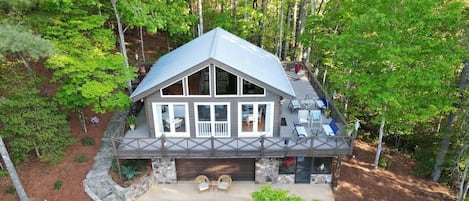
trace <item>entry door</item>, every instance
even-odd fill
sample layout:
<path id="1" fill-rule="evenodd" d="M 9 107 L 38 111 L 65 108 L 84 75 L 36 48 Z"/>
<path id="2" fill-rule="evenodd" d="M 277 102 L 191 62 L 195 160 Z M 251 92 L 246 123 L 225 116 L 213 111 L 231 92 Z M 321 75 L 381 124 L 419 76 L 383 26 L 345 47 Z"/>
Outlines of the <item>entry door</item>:
<path id="1" fill-rule="evenodd" d="M 312 162 L 311 157 L 297 157 L 296 166 L 295 179 L 295 183 L 310 183 L 311 179 L 311 170 Z"/>
<path id="2" fill-rule="evenodd" d="M 229 111 L 229 103 L 195 103 L 196 130 L 196 137 L 230 137 Z"/>
<path id="3" fill-rule="evenodd" d="M 188 110 L 187 103 L 154 103 L 153 106 L 154 110 L 155 124 L 155 133 L 157 136 L 163 134 L 163 133 L 168 136 L 177 137 L 188 137 L 189 135 L 188 128 L 189 130 L 188 115 Z"/>

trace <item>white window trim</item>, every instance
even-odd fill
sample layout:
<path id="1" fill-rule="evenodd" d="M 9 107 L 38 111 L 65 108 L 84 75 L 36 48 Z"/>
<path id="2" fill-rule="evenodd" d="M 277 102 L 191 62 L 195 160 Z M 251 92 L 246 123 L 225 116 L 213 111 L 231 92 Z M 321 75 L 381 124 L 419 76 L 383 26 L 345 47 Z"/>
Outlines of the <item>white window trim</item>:
<path id="1" fill-rule="evenodd" d="M 188 103 L 174 102 L 153 102 L 152 105 L 152 112 L 154 124 L 154 128 L 155 134 L 156 137 L 160 137 L 163 133 L 168 137 L 190 137 L 190 125 L 188 107 Z M 174 107 L 174 105 L 184 105 L 185 107 L 185 117 L 186 115 L 185 122 L 185 128 L 186 126 L 185 132 L 168 132 L 157 130 L 158 125 L 161 120 L 161 117 L 157 117 L 157 111 L 156 113 L 157 105 L 173 105 L 169 107 Z"/>
<path id="2" fill-rule="evenodd" d="M 238 102 L 238 109 L 237 114 L 238 112 L 238 118 L 237 123 L 238 121 L 238 137 L 261 137 L 259 136 L 263 135 L 266 137 L 273 137 L 273 129 L 274 109 L 275 105 L 274 102 Z M 253 107 L 257 109 L 259 104 L 263 104 L 270 105 L 270 117 L 267 117 L 267 114 L 266 118 L 270 118 L 269 119 L 270 124 L 267 126 L 266 124 L 266 128 L 270 128 L 270 130 L 261 132 L 253 132 L 255 131 L 249 132 L 243 132 L 242 129 L 242 125 L 243 121 L 242 116 L 242 105 L 246 105 L 244 104 L 250 104 L 257 105 Z M 258 110 L 253 110 L 255 115 L 255 119 L 257 119 Z M 266 110 L 266 115 L 267 113 L 267 111 Z"/>
<path id="3" fill-rule="evenodd" d="M 214 106 L 217 105 L 226 105 L 227 107 L 227 114 L 228 132 L 228 136 L 222 137 L 216 137 L 219 138 L 231 138 L 231 114 L 230 109 L 231 111 L 230 103 L 228 102 L 195 102 L 194 105 L 194 120 L 196 133 L 196 137 L 199 138 L 208 138 L 205 136 L 200 136 L 199 134 L 199 130 L 197 127 L 199 123 L 198 112 L 198 107 L 196 106 L 203 105 L 209 105 L 211 109 L 211 117 L 215 117 L 215 113 Z M 212 131 L 215 130 L 214 127 L 215 118 L 211 118 L 211 129 Z M 214 136 L 213 133 L 212 133 L 210 137 Z"/>

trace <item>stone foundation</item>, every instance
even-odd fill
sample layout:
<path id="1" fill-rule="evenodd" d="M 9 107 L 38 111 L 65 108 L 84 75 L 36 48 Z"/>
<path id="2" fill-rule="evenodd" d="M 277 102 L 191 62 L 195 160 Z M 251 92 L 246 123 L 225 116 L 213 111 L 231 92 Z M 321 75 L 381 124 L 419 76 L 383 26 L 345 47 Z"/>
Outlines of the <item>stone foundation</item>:
<path id="1" fill-rule="evenodd" d="M 279 161 L 276 159 L 272 158 L 261 158 L 256 160 L 255 167 L 256 167 L 255 174 L 255 183 L 257 184 L 261 184 L 270 183 L 268 182 L 276 183 L 277 179 L 279 175 Z"/>
<path id="2" fill-rule="evenodd" d="M 162 184 L 173 184 L 177 183 L 177 176 L 176 171 L 175 160 L 173 159 L 166 158 L 163 158 L 159 159 L 153 159 L 152 162 L 153 173 L 155 176 L 155 183 Z"/>
<path id="3" fill-rule="evenodd" d="M 295 184 L 295 175 L 293 174 L 280 174 L 277 179 L 274 183 L 279 184 Z"/>
<path id="4" fill-rule="evenodd" d="M 332 175 L 330 174 L 312 174 L 311 177 L 311 184 L 331 184 Z"/>

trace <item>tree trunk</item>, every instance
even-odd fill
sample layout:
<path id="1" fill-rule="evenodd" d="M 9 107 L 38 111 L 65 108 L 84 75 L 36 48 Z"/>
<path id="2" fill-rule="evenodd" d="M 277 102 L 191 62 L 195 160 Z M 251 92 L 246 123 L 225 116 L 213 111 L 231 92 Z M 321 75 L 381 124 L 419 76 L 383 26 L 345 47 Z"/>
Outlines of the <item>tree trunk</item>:
<path id="1" fill-rule="evenodd" d="M 469 182 L 467 181 L 466 181 L 468 169 L 469 169 L 469 156 L 467 159 L 466 157 L 466 162 L 463 174 L 461 178 L 459 193 L 457 200 L 457 201 L 461 201 L 465 200 L 466 194 L 469 186 Z"/>
<path id="2" fill-rule="evenodd" d="M 262 18 L 259 22 L 260 30 L 258 34 L 258 46 L 262 48 L 263 48 L 263 34 L 265 31 L 265 23 L 263 19 Z M 266 15 L 266 10 L 267 4 L 266 0 L 262 0 L 261 5 L 261 12 L 265 17 Z"/>
<path id="3" fill-rule="evenodd" d="M 79 120 L 85 133 L 87 133 L 87 128 L 84 114 L 83 109 L 78 109 L 78 114 Z"/>
<path id="4" fill-rule="evenodd" d="M 305 23 L 306 19 L 307 11 L 307 0 L 302 0 L 300 5 L 299 8 L 299 18 L 297 21 L 297 26 L 295 36 L 295 49 L 297 53 L 297 60 L 300 61 L 304 61 L 304 57 L 303 53 L 304 53 L 303 47 L 303 43 L 299 41 L 299 37 L 303 34 L 304 30 Z"/>
<path id="5" fill-rule="evenodd" d="M 379 134 L 378 145 L 376 154 L 374 162 L 374 168 L 376 169 L 378 168 L 378 164 L 379 162 L 380 156 L 382 149 L 382 141 L 384 130 L 385 122 L 385 118 L 383 113 L 383 117 L 382 117 L 380 126 L 379 130 Z"/>
<path id="6" fill-rule="evenodd" d="M 434 169 L 432 175 L 432 179 L 433 181 L 437 181 L 440 179 L 441 175 L 441 166 L 445 160 L 446 155 L 449 145 L 449 138 L 450 132 L 454 124 L 456 118 L 454 113 L 452 112 L 451 112 L 448 118 L 444 131 L 444 136 L 441 142 L 440 149 L 437 156 L 435 160 Z M 461 72 L 460 81 L 458 87 L 459 89 L 464 90 L 466 86 L 468 78 L 469 78 L 469 61 L 465 61 L 465 64 Z"/>
<path id="7" fill-rule="evenodd" d="M 144 46 L 143 33 L 141 25 L 139 28 L 140 36 L 140 42 L 141 46 L 142 58 L 144 64 L 146 61 L 144 49 Z M 138 60 L 137 61 L 138 63 Z"/>
<path id="8" fill-rule="evenodd" d="M 291 12 L 292 6 L 291 2 L 288 2 L 286 20 L 287 24 L 286 25 L 285 32 L 286 37 L 284 41 L 284 45 L 283 48 L 285 48 L 281 51 L 282 59 L 282 60 L 286 60 L 288 56 L 287 56 L 288 54 L 290 41 L 291 39 L 289 35 L 290 34 L 291 20 Z"/>
<path id="9" fill-rule="evenodd" d="M 198 36 L 199 36 L 203 35 L 204 31 L 203 30 L 203 23 L 202 8 L 202 0 L 198 0 L 198 11 L 199 19 L 198 32 Z"/>
<path id="10" fill-rule="evenodd" d="M 276 54 L 280 59 L 281 57 L 282 48 L 283 38 L 283 18 L 284 4 L 284 0 L 281 0 L 280 11 L 279 28 L 279 39 L 278 46 L 276 50 Z"/>
<path id="11" fill-rule="evenodd" d="M 28 201 L 28 198 L 22 185 L 18 175 L 12 162 L 10 158 L 7 150 L 3 141 L 2 137 L 0 135 L 0 154 L 2 157 L 9 174 L 17 193 L 20 200 L 21 201 Z"/>
<path id="12" fill-rule="evenodd" d="M 129 65 L 128 60 L 125 43 L 125 40 L 119 13 L 116 7 L 116 4 L 117 0 L 111 0 L 112 5 L 116 18 L 118 27 L 119 39 L 120 46 L 121 52 L 124 58 L 125 64 L 124 62 L 126 69 L 130 68 Z M 130 94 L 132 94 L 133 90 L 131 82 L 131 80 L 128 80 L 127 84 L 127 88 L 128 88 Z"/>

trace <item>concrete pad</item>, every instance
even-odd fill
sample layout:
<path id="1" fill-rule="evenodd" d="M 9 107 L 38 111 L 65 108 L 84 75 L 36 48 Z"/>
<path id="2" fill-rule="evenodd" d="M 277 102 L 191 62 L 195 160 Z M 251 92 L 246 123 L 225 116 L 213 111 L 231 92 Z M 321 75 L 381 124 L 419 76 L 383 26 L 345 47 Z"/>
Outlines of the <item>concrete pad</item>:
<path id="1" fill-rule="evenodd" d="M 233 182 L 231 188 L 226 192 L 217 190 L 213 185 L 209 191 L 199 192 L 193 182 L 184 181 L 177 184 L 157 184 L 152 186 L 149 191 L 136 200 L 139 201 L 185 201 L 192 200 L 215 201 L 252 201 L 251 193 L 259 190 L 262 185 L 258 184 L 254 184 L 254 182 L 246 181 Z M 323 201 L 334 201 L 333 193 L 329 185 L 325 184 L 273 184 L 271 188 L 276 189 L 288 190 L 293 194 L 302 198 L 306 201 L 310 201 L 316 199 Z"/>

